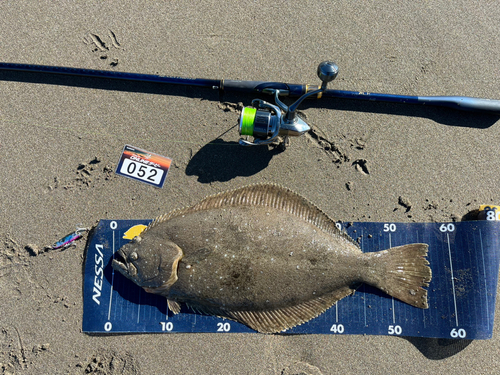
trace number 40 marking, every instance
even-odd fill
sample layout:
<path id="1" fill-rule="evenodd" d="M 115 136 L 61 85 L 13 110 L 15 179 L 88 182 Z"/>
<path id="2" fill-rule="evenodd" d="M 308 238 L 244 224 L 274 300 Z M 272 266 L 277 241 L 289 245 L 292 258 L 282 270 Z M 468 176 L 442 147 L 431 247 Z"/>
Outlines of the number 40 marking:
<path id="1" fill-rule="evenodd" d="M 344 326 L 341 324 L 333 324 L 330 330 L 331 332 L 340 334 L 344 333 Z"/>

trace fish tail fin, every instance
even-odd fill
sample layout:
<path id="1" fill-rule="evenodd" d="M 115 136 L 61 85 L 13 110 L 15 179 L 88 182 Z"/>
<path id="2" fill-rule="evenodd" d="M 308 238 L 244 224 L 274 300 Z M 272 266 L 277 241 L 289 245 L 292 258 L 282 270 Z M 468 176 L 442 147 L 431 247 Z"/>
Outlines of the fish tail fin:
<path id="1" fill-rule="evenodd" d="M 426 257 L 428 250 L 428 245 L 417 243 L 392 248 L 388 250 L 372 253 L 366 253 L 370 255 L 370 261 L 379 272 L 375 272 L 372 266 L 371 270 L 368 283 L 380 289 L 393 297 L 418 308 L 428 308 L 427 291 L 424 287 L 428 287 L 432 277 L 432 273 Z"/>

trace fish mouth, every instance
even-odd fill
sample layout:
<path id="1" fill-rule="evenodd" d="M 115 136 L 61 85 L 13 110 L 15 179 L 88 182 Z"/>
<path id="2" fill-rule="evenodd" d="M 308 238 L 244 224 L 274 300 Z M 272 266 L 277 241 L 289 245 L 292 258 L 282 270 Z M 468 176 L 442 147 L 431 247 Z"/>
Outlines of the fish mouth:
<path id="1" fill-rule="evenodd" d="M 114 258 L 112 262 L 112 268 L 118 271 L 125 276 L 128 277 L 137 275 L 137 268 L 131 263 L 126 260 L 126 256 L 122 250 L 120 249 L 115 253 Z"/>

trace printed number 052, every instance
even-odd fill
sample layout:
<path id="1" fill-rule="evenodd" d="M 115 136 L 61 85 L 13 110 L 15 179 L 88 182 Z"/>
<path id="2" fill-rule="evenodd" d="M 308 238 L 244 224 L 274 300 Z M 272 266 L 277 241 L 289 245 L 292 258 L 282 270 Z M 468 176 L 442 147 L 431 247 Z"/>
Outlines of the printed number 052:
<path id="1" fill-rule="evenodd" d="M 161 169 L 139 163 L 129 159 L 124 159 L 123 163 L 120 169 L 120 173 L 124 175 L 129 176 L 140 179 L 144 181 L 156 184 L 160 184 L 164 171 Z"/>
<path id="2" fill-rule="evenodd" d="M 150 168 L 145 165 L 140 165 L 138 169 L 137 168 L 138 164 L 132 161 L 131 160 L 126 169 L 127 169 L 127 173 L 130 175 L 135 175 L 140 178 L 144 178 L 149 169 L 150 174 L 145 178 L 148 180 L 155 182 L 155 177 L 158 173 L 156 169 L 154 168 Z"/>

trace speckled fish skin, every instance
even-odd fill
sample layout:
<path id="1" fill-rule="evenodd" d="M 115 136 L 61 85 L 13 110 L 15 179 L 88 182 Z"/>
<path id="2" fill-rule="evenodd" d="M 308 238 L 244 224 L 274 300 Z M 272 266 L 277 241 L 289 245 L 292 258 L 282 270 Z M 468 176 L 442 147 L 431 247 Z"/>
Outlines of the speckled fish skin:
<path id="1" fill-rule="evenodd" d="M 183 302 L 196 311 L 221 316 L 239 321 L 261 332 L 272 333 L 290 328 L 316 317 L 340 299 L 352 293 L 360 283 L 370 284 L 416 307 L 427 308 L 427 292 L 424 288 L 430 282 L 431 272 L 425 257 L 427 250 L 427 244 L 412 244 L 374 253 L 363 253 L 352 239 L 336 228 L 334 221 L 303 198 L 287 189 L 274 185 L 255 185 L 207 198 L 197 205 L 158 218 L 142 233 L 131 242 L 120 249 L 112 266 L 147 291 L 165 296 L 172 311 L 177 314 Z"/>

